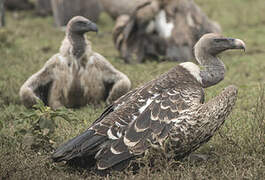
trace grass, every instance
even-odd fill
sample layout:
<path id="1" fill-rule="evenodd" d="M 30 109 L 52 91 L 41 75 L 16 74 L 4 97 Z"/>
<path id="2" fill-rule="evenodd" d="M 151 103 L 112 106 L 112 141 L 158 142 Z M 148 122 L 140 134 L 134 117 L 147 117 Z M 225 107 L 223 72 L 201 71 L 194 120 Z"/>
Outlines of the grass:
<path id="1" fill-rule="evenodd" d="M 222 55 L 222 59 L 228 68 L 225 79 L 217 85 L 206 90 L 207 99 L 214 97 L 225 87 L 230 84 L 234 84 L 239 87 L 238 100 L 233 112 L 226 121 L 224 125 L 212 139 L 209 143 L 202 146 L 197 152 L 209 154 L 210 158 L 206 161 L 194 161 L 186 159 L 173 166 L 166 163 L 157 165 L 157 169 L 143 168 L 136 175 L 129 172 L 115 172 L 104 178 L 109 179 L 232 179 L 261 179 L 265 177 L 265 62 L 265 5 L 264 0 L 251 1 L 247 0 L 198 0 L 196 1 L 209 16 L 221 24 L 224 35 L 242 39 L 247 43 L 247 52 L 227 52 Z M 33 113 L 34 117 L 38 118 L 34 112 L 23 107 L 19 100 L 18 92 L 20 87 L 28 77 L 42 67 L 46 60 L 58 51 L 64 33 L 55 28 L 52 17 L 42 18 L 35 16 L 34 12 L 7 12 L 7 27 L 0 29 L 0 166 L 0 179 L 94 179 L 100 177 L 86 170 L 74 169 L 61 164 L 53 164 L 49 158 L 51 151 L 45 151 L 47 143 L 40 143 L 38 148 L 32 148 L 32 137 L 29 133 L 33 122 L 28 120 L 23 115 Z M 112 42 L 111 31 L 114 23 L 106 14 L 102 14 L 98 23 L 100 30 L 98 36 L 92 33 L 87 35 L 93 44 L 93 49 L 104 55 L 114 66 L 127 74 L 132 81 L 134 87 L 150 80 L 174 66 L 175 62 L 167 62 L 159 63 L 150 61 L 144 64 L 125 65 L 120 57 Z M 98 107 L 88 106 L 72 111 L 73 118 L 71 122 L 65 121 L 60 117 L 56 117 L 55 121 L 58 126 L 52 136 L 44 134 L 48 139 L 48 145 L 56 147 L 63 142 L 85 130 L 89 125 L 104 110 L 104 105 Z M 18 131 L 22 129 L 29 132 Z"/>

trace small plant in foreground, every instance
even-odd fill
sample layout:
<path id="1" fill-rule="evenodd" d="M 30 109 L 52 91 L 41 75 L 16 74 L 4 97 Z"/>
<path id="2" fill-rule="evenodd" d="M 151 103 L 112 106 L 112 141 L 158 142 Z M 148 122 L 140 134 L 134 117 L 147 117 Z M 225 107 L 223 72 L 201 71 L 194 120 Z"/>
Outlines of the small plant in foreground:
<path id="1" fill-rule="evenodd" d="M 31 148 L 36 150 L 41 149 L 48 151 L 52 150 L 56 140 L 56 137 L 54 133 L 57 126 L 56 121 L 57 117 L 65 120 L 70 123 L 77 119 L 73 111 L 71 111 L 65 108 L 61 108 L 54 110 L 53 110 L 49 107 L 44 105 L 43 101 L 38 101 L 37 105 L 32 106 L 34 107 L 34 111 L 29 112 L 21 113 L 19 118 L 18 123 L 21 127 L 18 127 L 16 133 L 15 131 L 15 135 L 19 137 L 23 137 L 23 141 L 26 145 L 30 145 Z"/>

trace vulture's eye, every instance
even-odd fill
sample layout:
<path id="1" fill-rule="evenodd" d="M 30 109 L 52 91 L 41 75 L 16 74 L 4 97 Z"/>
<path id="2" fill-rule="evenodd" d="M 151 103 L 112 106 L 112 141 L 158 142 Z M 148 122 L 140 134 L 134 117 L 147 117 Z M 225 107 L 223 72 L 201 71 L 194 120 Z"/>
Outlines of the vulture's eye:
<path id="1" fill-rule="evenodd" d="M 86 23 L 82 21 L 79 21 L 78 24 L 84 26 L 82 25 L 86 25 Z"/>
<path id="2" fill-rule="evenodd" d="M 214 39 L 214 42 L 219 43 L 220 42 L 224 42 L 228 40 L 223 38 L 217 38 L 219 39 Z"/>

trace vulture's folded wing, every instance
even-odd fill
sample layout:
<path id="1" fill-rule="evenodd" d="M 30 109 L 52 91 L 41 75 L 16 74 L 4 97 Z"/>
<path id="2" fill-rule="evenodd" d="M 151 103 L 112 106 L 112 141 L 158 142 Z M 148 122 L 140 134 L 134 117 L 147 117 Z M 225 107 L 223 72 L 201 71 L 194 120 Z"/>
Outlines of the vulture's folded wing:
<path id="1" fill-rule="evenodd" d="M 171 128 L 175 122 L 183 120 L 184 119 L 178 119 L 182 112 L 186 111 L 190 107 L 190 103 L 187 100 L 188 96 L 184 97 L 180 92 L 171 89 L 160 94 L 154 94 L 153 98 L 147 99 L 146 104 L 139 109 L 140 115 L 134 117 L 133 121 L 124 127 L 121 131 L 117 131 L 117 127 L 113 126 L 112 128 L 108 129 L 108 135 L 113 135 L 113 141 L 106 146 L 97 153 L 96 158 L 98 161 L 97 165 L 99 169 L 106 169 L 116 165 L 133 157 L 144 153 L 150 146 L 157 147 L 162 147 L 165 141 L 169 135 Z"/>

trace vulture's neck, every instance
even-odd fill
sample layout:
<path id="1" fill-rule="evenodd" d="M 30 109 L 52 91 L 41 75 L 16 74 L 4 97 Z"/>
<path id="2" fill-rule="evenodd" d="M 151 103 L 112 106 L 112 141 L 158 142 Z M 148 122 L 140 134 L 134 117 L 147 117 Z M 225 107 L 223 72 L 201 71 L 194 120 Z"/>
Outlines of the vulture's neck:
<path id="1" fill-rule="evenodd" d="M 67 36 L 69 40 L 71 45 L 71 49 L 70 52 L 72 56 L 78 60 L 83 56 L 86 50 L 87 45 L 85 36 L 80 34 L 73 33 L 69 32 Z"/>
<path id="2" fill-rule="evenodd" d="M 224 79 L 225 71 L 225 66 L 223 62 L 216 57 L 216 55 L 212 55 L 208 53 L 201 49 L 197 49 L 197 51 L 195 47 L 195 57 L 198 62 L 199 62 L 200 66 L 200 72 L 199 74 L 201 78 L 201 82 L 203 87 L 206 88 L 214 85 L 218 83 L 222 80 Z"/>

